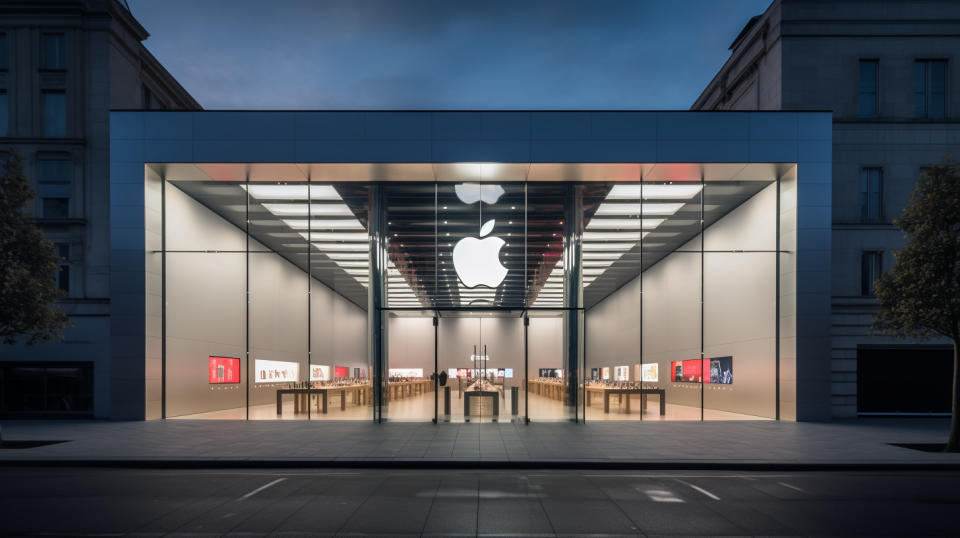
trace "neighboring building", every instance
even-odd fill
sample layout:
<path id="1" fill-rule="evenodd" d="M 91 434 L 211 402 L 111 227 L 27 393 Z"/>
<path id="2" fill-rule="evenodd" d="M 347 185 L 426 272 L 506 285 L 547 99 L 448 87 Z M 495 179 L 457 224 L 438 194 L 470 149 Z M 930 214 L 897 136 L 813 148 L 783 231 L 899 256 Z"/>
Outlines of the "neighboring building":
<path id="1" fill-rule="evenodd" d="M 835 418 L 868 414 L 948 412 L 953 354 L 939 342 L 908 342 L 872 335 L 869 326 L 877 305 L 872 297 L 874 278 L 893 264 L 893 252 L 903 244 L 902 234 L 893 227 L 892 220 L 899 215 L 924 167 L 950 156 L 960 158 L 960 2 L 777 0 L 762 14 L 751 19 L 731 46 L 731 56 L 691 107 L 695 110 L 833 110 L 832 271 L 832 405 Z"/>
<path id="2" fill-rule="evenodd" d="M 107 416 L 105 405 L 110 343 L 110 265 L 109 111 L 119 109 L 197 109 L 201 108 L 141 43 L 150 35 L 124 6 L 116 0 L 34 0 L 0 2 L 0 157 L 15 149 L 24 159 L 25 171 L 38 193 L 30 211 L 48 239 L 54 242 L 63 260 L 57 283 L 69 296 L 61 303 L 75 325 L 65 330 L 63 341 L 27 346 L 0 346 L 0 416 L 66 415 Z"/>

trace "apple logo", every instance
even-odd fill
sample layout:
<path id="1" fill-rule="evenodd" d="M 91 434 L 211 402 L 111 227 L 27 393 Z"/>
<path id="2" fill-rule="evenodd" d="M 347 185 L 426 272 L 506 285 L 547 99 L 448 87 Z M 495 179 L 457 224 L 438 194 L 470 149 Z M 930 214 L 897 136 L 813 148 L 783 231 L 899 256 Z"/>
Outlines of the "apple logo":
<path id="1" fill-rule="evenodd" d="M 475 237 L 466 237 L 457 242 L 453 250 L 453 261 L 455 270 L 463 285 L 469 288 L 473 288 L 480 285 L 495 288 L 503 281 L 508 271 L 501 263 L 499 257 L 499 252 L 506 242 L 501 237 L 488 237 L 482 239 Z M 491 219 L 482 225 L 480 231 L 480 237 L 485 237 L 494 229 L 495 219 Z"/>
<path id="2" fill-rule="evenodd" d="M 499 185 L 494 184 L 462 183 L 455 186 L 455 192 L 458 198 L 464 203 L 469 205 L 479 201 L 491 205 L 495 204 L 498 200 L 505 192 L 503 188 Z"/>

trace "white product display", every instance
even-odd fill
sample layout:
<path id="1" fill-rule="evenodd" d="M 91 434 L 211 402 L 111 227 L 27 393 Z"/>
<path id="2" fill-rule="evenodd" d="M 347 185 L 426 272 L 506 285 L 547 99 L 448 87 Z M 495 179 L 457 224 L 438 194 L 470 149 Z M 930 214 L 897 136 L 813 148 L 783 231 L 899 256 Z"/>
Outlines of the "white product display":
<path id="1" fill-rule="evenodd" d="M 629 366 L 616 366 L 614 370 L 614 381 L 629 381 Z"/>
<path id="2" fill-rule="evenodd" d="M 311 364 L 310 369 L 310 381 L 326 381 L 330 380 L 330 366 L 326 365 L 319 365 Z"/>
<path id="3" fill-rule="evenodd" d="M 299 378 L 299 364 L 294 362 L 277 361 L 257 359 L 255 362 L 255 383 L 297 382 Z"/>
<path id="4" fill-rule="evenodd" d="M 423 378 L 423 368 L 388 368 L 388 375 L 391 377 L 420 378 Z"/>
<path id="5" fill-rule="evenodd" d="M 647 364 L 642 364 L 642 381 L 647 382 L 659 382 L 658 363 L 651 363 Z"/>

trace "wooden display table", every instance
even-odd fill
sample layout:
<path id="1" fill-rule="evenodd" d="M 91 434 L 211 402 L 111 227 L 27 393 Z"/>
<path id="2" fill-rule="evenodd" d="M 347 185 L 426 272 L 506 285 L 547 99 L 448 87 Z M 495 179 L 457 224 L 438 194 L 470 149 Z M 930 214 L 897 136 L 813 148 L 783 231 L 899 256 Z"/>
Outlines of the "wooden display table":
<path id="1" fill-rule="evenodd" d="M 533 393 L 553 399 L 563 401 L 563 395 L 566 385 L 562 383 L 531 380 L 528 385 Z"/>
<path id="2" fill-rule="evenodd" d="M 471 414 L 470 409 L 471 398 L 477 398 L 482 407 L 482 397 L 490 397 L 493 402 L 493 410 L 491 418 L 493 422 L 497 422 L 499 414 L 499 402 L 501 395 L 500 391 L 476 390 L 466 390 L 464 393 L 464 421 L 469 423 Z"/>
<path id="3" fill-rule="evenodd" d="M 310 396 L 319 395 L 318 409 L 322 413 L 328 413 L 328 396 L 340 394 L 340 411 L 345 410 L 347 393 L 350 393 L 354 404 L 365 405 L 368 399 L 369 385 L 346 385 L 348 386 L 308 388 L 292 388 L 276 389 L 277 415 L 282 415 L 282 395 L 291 393 L 294 397 L 294 412 L 298 413 L 307 408 Z"/>
<path id="4" fill-rule="evenodd" d="M 659 415 L 665 416 L 665 389 L 639 388 L 612 388 L 594 386 L 585 388 L 586 398 L 586 405 L 590 407 L 591 401 L 591 395 L 594 393 L 601 393 L 604 403 L 604 413 L 609 413 L 610 403 L 610 396 L 617 395 L 621 397 L 626 396 L 625 410 L 628 414 L 630 411 L 630 396 L 637 394 L 641 395 L 641 409 L 645 411 L 647 404 L 647 395 L 659 395 Z"/>
<path id="5" fill-rule="evenodd" d="M 388 394 L 390 400 L 402 399 L 408 396 L 421 395 L 431 390 L 434 384 L 433 380 L 425 379 L 420 380 L 387 382 Z"/>

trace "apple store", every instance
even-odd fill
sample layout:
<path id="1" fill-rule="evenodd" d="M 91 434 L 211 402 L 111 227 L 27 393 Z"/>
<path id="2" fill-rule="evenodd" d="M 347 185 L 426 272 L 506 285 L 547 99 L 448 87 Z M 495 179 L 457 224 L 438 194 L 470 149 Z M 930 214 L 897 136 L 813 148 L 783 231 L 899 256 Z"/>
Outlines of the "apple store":
<path id="1" fill-rule="evenodd" d="M 545 112 L 147 112 L 111 113 L 111 273 L 115 299 L 110 378 L 111 403 L 142 419 L 331 421 L 335 420 L 500 423 L 642 421 L 797 420 L 815 416 L 829 400 L 827 327 L 815 317 L 828 311 L 830 164 L 829 113 Z"/>

